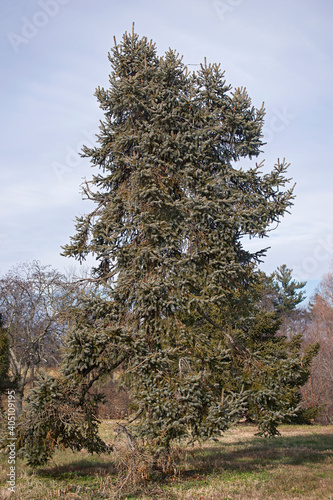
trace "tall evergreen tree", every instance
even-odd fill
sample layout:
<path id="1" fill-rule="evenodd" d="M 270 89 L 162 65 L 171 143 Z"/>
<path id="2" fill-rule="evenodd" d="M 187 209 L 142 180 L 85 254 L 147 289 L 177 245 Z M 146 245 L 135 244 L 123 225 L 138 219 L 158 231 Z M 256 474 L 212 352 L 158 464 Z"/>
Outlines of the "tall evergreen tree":
<path id="1" fill-rule="evenodd" d="M 136 414 L 137 432 L 152 439 L 156 445 L 168 446 L 173 439 L 190 435 L 194 439 L 213 436 L 224 430 L 251 405 L 257 408 L 258 420 L 263 432 L 275 434 L 277 422 L 293 409 L 287 405 L 270 406 L 269 391 L 273 388 L 268 372 L 257 385 L 255 378 L 263 364 L 270 366 L 275 354 L 272 348 L 266 358 L 256 353 L 256 346 L 266 338 L 267 325 L 256 331 L 255 311 L 260 277 L 257 266 L 265 250 L 253 253 L 243 248 L 243 236 L 265 237 L 272 224 L 278 222 L 292 204 L 292 189 L 287 189 L 287 163 L 278 161 L 271 172 L 262 174 L 262 164 L 246 169 L 236 166 L 239 160 L 258 156 L 261 150 L 264 108 L 255 109 L 245 89 L 240 88 L 232 92 L 219 65 L 204 63 L 196 74 L 190 74 L 179 56 L 171 50 L 159 58 L 154 44 L 132 32 L 124 35 L 120 44 L 116 43 L 109 56 L 112 69 L 109 89 L 97 88 L 96 95 L 105 117 L 100 126 L 97 147 L 84 149 L 84 155 L 101 170 L 84 186 L 84 195 L 97 204 L 94 211 L 77 219 L 76 233 L 62 253 L 82 261 L 89 254 L 95 255 L 99 265 L 94 270 L 100 288 L 99 298 L 88 301 L 69 339 L 63 370 L 64 377 L 82 383 L 92 374 L 95 378 L 122 365 L 124 382 L 130 391 Z M 284 355 L 290 366 L 291 379 L 300 381 L 302 368 L 298 353 L 284 348 Z M 289 383 L 288 377 L 276 377 L 275 391 Z"/>

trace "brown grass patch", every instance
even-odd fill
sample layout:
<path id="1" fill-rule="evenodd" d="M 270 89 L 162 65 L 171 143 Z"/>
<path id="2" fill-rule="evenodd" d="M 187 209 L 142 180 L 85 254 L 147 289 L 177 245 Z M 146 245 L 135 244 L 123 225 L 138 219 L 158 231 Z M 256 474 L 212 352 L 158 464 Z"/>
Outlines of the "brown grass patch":
<path id="1" fill-rule="evenodd" d="M 332 454 L 333 450 L 333 426 L 282 426 L 280 437 L 273 439 L 254 437 L 255 427 L 242 426 L 229 431 L 218 443 L 207 443 L 202 446 L 190 447 L 183 445 L 181 450 L 185 457 L 180 475 L 172 473 L 162 478 L 154 479 L 145 477 L 141 484 L 135 484 L 129 495 L 124 487 L 122 498 L 148 500 L 253 500 L 271 500 L 318 499 L 333 500 Z M 23 461 L 18 461 L 16 493 L 10 499 L 17 500 L 71 499 L 76 500 L 111 499 L 115 497 L 117 479 L 115 457 L 111 455 L 90 456 L 84 451 L 74 454 L 68 451 L 58 451 L 52 463 L 34 473 L 27 469 Z M 0 463 L 0 499 L 7 499 L 6 483 L 8 466 L 4 456 Z M 113 441 L 115 424 L 111 421 L 103 421 L 101 425 L 101 434 L 107 442 Z M 141 466 L 140 458 L 136 457 L 135 467 Z"/>

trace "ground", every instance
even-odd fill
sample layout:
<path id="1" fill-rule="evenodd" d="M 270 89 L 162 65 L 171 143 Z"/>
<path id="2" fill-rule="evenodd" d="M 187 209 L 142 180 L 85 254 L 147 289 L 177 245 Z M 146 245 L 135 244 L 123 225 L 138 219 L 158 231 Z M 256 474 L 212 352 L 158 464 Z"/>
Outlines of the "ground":
<path id="1" fill-rule="evenodd" d="M 267 439 L 254 436 L 256 429 L 251 426 L 241 426 L 233 429 L 222 437 L 219 442 L 211 442 L 195 447 L 182 445 L 179 450 L 185 461 L 176 474 L 172 473 L 162 480 L 154 481 L 125 490 L 120 498 L 126 499 L 155 500 L 244 500 L 248 499 L 265 500 L 318 499 L 333 500 L 333 426 L 281 426 L 281 436 L 271 439 Z M 24 500 L 68 499 L 77 500 L 110 499 L 114 498 L 116 476 L 113 455 L 90 456 L 84 451 L 73 454 L 70 450 L 56 452 L 54 460 L 45 467 L 32 472 L 23 460 L 18 460 L 16 466 L 16 489 L 10 498 Z M 7 457 L 2 455 L 0 465 L 0 499 L 9 498 L 9 494 L 6 483 L 8 471 Z M 115 421 L 106 420 L 101 423 L 101 435 L 107 440 L 111 440 L 114 433 Z"/>

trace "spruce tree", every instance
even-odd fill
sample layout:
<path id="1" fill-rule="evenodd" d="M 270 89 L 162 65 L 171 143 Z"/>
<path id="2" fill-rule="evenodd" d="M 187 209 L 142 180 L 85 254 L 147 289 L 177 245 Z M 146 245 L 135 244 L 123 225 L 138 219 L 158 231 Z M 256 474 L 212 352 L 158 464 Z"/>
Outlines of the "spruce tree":
<path id="1" fill-rule="evenodd" d="M 305 296 L 304 288 L 306 284 L 305 282 L 298 282 L 292 279 L 292 270 L 287 268 L 286 264 L 279 266 L 272 276 L 273 280 L 273 286 L 277 295 L 275 306 L 279 311 L 279 312 L 287 314 L 295 310 L 298 305 L 304 300 Z"/>
<path id="2" fill-rule="evenodd" d="M 248 319 L 257 277 L 256 268 L 263 251 L 254 254 L 244 249 L 241 240 L 244 235 L 265 237 L 272 223 L 277 223 L 292 204 L 292 189 L 286 189 L 286 162 L 277 163 L 271 172 L 262 175 L 259 165 L 245 170 L 235 166 L 239 160 L 258 156 L 262 143 L 263 107 L 255 110 L 245 89 L 241 88 L 231 92 L 219 65 L 204 63 L 197 74 L 190 74 L 176 53 L 169 50 L 164 57 L 158 57 L 155 45 L 133 33 L 124 35 L 122 42 L 115 45 L 109 57 L 112 69 L 109 90 L 97 88 L 96 96 L 106 116 L 100 127 L 97 148 L 84 148 L 84 154 L 100 170 L 85 187 L 84 193 L 98 205 L 92 213 L 77 220 L 77 232 L 63 253 L 81 260 L 91 252 L 100 262 L 95 272 L 108 289 L 108 304 L 112 317 L 110 334 L 118 344 L 121 337 L 129 350 L 128 357 L 123 363 L 125 377 L 143 424 L 142 432 L 166 443 L 189 432 L 194 438 L 212 435 L 227 426 L 233 415 L 243 409 L 243 398 L 237 386 L 234 394 L 223 395 L 223 372 L 237 359 L 244 356 L 246 344 L 240 331 Z"/>
<path id="3" fill-rule="evenodd" d="M 266 250 L 253 253 L 243 247 L 242 238 L 246 236 L 264 238 L 292 205 L 293 195 L 286 178 L 287 164 L 279 161 L 269 173 L 262 173 L 263 164 L 242 168 L 241 159 L 258 157 L 261 151 L 264 108 L 255 109 L 245 89 L 231 90 L 219 65 L 203 63 L 197 73 L 189 73 L 178 54 L 171 50 L 159 58 L 155 45 L 133 32 L 125 34 L 109 55 L 111 69 L 109 89 L 97 88 L 96 95 L 104 114 L 96 148 L 84 148 L 83 154 L 99 170 L 83 188 L 85 196 L 97 204 L 94 211 L 77 219 L 76 232 L 62 254 L 83 261 L 89 253 L 96 257 L 98 264 L 94 270 L 98 291 L 78 314 L 76 323 L 69 337 L 63 365 L 63 377 L 87 386 L 93 380 L 121 366 L 123 382 L 130 391 L 134 413 L 132 419 L 136 432 L 158 446 L 168 447 L 173 440 L 187 436 L 196 439 L 216 436 L 251 409 L 264 433 L 275 434 L 278 421 L 295 409 L 277 400 L 271 405 L 272 392 L 301 381 L 303 371 L 298 351 L 282 346 L 275 358 L 274 348 L 257 353 L 257 347 L 272 340 L 277 330 L 274 317 L 260 325 L 257 307 L 261 277 L 257 267 Z M 281 359 L 286 360 L 290 375 L 281 376 L 285 366 Z M 263 366 L 267 368 L 259 383 L 256 378 Z"/>

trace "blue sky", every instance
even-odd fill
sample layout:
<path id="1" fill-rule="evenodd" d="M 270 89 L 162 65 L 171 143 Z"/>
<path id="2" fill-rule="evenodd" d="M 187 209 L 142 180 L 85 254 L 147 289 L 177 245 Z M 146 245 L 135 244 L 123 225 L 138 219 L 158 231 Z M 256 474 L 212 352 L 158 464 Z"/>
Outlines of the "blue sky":
<path id="1" fill-rule="evenodd" d="M 90 178 L 92 170 L 88 160 L 80 158 L 77 153 L 83 144 L 92 145 L 102 113 L 93 94 L 96 86 L 107 86 L 110 69 L 107 53 L 113 44 L 113 35 L 119 40 L 124 32 L 131 30 L 133 20 L 138 33 L 154 40 L 161 55 L 170 47 L 182 54 L 185 64 L 200 64 L 206 56 L 208 61 L 221 63 L 227 80 L 233 87 L 245 86 L 256 108 L 264 101 L 266 109 L 265 137 L 267 144 L 259 160 L 265 159 L 265 170 L 270 169 L 279 157 L 291 162 L 290 175 L 297 184 L 295 206 L 265 242 L 252 240 L 248 245 L 252 250 L 270 246 L 263 268 L 269 273 L 283 263 L 294 270 L 294 277 L 308 282 L 308 296 L 325 272 L 329 270 L 333 257 L 332 185 L 333 175 L 331 150 L 333 98 L 332 33 L 333 3 L 329 0 L 265 0 L 170 0 L 166 2 L 147 1 L 67 0 L 17 0 L 1 4 L 2 122 L 2 140 L 0 202 L 0 274 L 4 273 L 14 264 L 35 259 L 63 270 L 73 265 L 74 261 L 60 256 L 61 247 L 74 232 L 74 216 L 90 211 L 89 201 L 82 201 L 79 187 L 84 178 Z"/>

